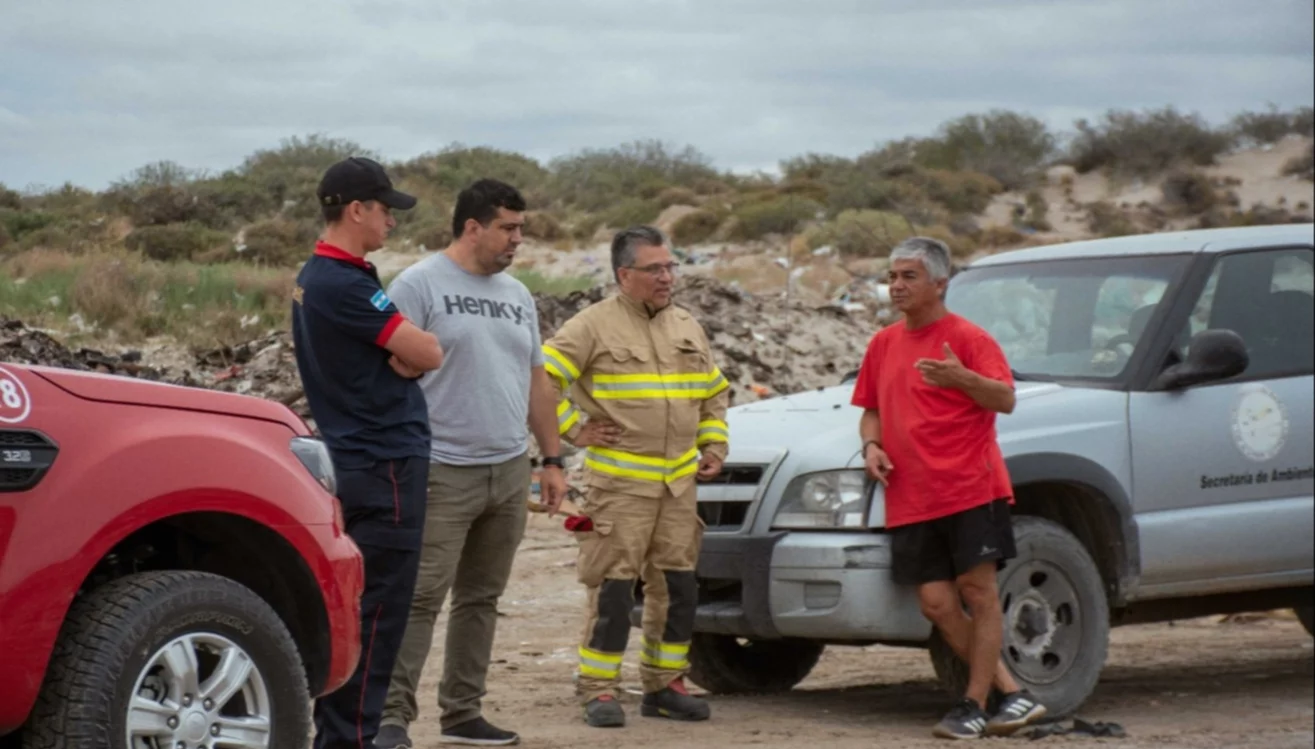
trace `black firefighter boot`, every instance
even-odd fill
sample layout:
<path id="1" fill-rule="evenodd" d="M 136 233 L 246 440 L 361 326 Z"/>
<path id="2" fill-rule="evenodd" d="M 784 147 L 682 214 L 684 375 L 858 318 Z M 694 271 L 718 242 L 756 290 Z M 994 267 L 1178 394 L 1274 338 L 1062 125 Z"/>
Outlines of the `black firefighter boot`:
<path id="1" fill-rule="evenodd" d="M 660 717 L 684 721 L 698 721 L 707 720 L 710 716 L 710 707 L 705 700 L 689 695 L 682 678 L 673 681 L 666 687 L 656 692 L 645 693 L 641 703 L 641 714 L 646 717 Z"/>
<path id="2" fill-rule="evenodd" d="M 588 702 L 584 709 L 585 722 L 592 727 L 606 728 L 613 727 L 622 727 L 625 723 L 625 712 L 619 702 L 612 695 L 604 695 Z"/>

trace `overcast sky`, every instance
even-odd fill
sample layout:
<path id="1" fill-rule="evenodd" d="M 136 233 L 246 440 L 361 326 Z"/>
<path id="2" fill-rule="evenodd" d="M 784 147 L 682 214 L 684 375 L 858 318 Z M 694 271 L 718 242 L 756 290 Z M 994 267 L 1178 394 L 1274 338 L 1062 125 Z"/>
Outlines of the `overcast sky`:
<path id="1" fill-rule="evenodd" d="M 886 139 L 928 133 L 948 118 L 998 107 L 1031 113 L 1064 130 L 1078 117 L 1098 117 L 1105 109 L 1177 106 L 1220 122 L 1240 110 L 1311 105 L 1315 90 L 1312 0 L 506 0 L 476 3 L 469 0 L 229 0 L 205 4 L 188 0 L 0 0 L 0 181 L 17 189 L 72 183 L 97 189 L 149 162 L 168 159 L 193 168 L 222 170 L 286 137 L 317 132 L 353 140 L 395 161 L 458 142 L 514 150 L 540 159 L 647 137 L 696 146 L 724 169 L 773 169 L 779 160 L 811 151 L 855 155 Z"/>

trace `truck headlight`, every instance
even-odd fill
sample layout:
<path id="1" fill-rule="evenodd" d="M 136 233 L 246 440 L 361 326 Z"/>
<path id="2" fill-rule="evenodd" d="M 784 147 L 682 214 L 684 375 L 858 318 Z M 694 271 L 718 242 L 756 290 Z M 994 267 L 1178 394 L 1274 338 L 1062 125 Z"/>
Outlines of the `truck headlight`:
<path id="1" fill-rule="evenodd" d="M 291 452 L 295 455 L 316 481 L 330 494 L 336 496 L 336 474 L 328 448 L 321 440 L 308 437 L 293 437 L 290 443 Z"/>
<path id="2" fill-rule="evenodd" d="M 773 521 L 773 527 L 779 529 L 859 528 L 864 527 L 864 516 L 867 504 L 867 479 L 862 469 L 819 472 L 796 477 L 787 487 Z"/>

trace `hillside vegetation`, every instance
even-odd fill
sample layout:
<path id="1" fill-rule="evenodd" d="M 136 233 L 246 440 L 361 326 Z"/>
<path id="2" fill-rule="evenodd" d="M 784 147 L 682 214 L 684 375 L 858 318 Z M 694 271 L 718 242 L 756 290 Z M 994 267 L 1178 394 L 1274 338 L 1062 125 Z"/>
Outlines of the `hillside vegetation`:
<path id="1" fill-rule="evenodd" d="M 931 135 L 883 143 L 855 157 L 807 153 L 783 160 L 777 174 L 735 174 L 719 169 L 699 150 L 647 140 L 574 153 L 543 163 L 514 152 L 457 144 L 406 161 L 392 162 L 356 143 L 323 135 L 298 136 L 252 154 L 230 170 L 207 174 L 168 161 L 145 165 L 98 193 L 72 185 L 19 192 L 0 183 L 0 315 L 75 320 L 75 326 L 133 337 L 167 333 L 185 339 L 226 340 L 249 328 L 283 324 L 292 276 L 320 229 L 314 187 L 326 166 L 349 155 L 367 155 L 385 162 L 399 187 L 421 198 L 416 210 L 399 212 L 393 247 L 439 249 L 451 239 L 450 212 L 457 191 L 477 177 L 496 177 L 518 185 L 531 203 L 526 232 L 533 241 L 566 251 L 606 239 L 608 230 L 656 219 L 673 205 L 685 207 L 669 228 L 678 247 L 703 243 L 804 242 L 810 249 L 827 245 L 847 257 L 883 257 L 894 243 L 914 232 L 941 237 L 960 253 L 1024 244 L 1031 233 L 1049 231 L 1043 187 L 1049 170 L 1065 164 L 1077 173 L 1162 183 L 1166 205 L 1200 216 L 1200 226 L 1292 220 L 1295 214 L 1263 212 L 1227 200 L 1227 187 L 1200 172 L 1234 149 L 1277 143 L 1289 136 L 1315 136 L 1315 119 L 1310 108 L 1241 113 L 1222 126 L 1170 107 L 1146 111 L 1111 111 L 1097 121 L 1077 121 L 1070 132 L 1055 132 L 1030 115 L 1002 110 L 970 115 L 946 122 Z M 1156 229 L 1116 206 L 1094 203 L 1087 207 L 1091 235 Z M 1005 193 L 1026 196 L 1008 226 L 985 225 L 982 214 Z M 1303 180 L 1313 178 L 1309 148 L 1283 170 Z M 526 282 L 565 292 L 585 284 L 529 274 Z"/>

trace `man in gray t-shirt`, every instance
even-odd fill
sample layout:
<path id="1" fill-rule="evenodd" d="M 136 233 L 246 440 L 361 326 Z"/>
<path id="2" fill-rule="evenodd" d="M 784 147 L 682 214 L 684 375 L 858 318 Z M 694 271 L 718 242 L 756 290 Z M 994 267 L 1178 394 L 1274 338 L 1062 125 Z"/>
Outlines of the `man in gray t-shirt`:
<path id="1" fill-rule="evenodd" d="M 496 626 L 496 604 L 508 581 L 514 554 L 524 532 L 531 475 L 527 433 L 532 430 L 545 462 L 540 481 L 543 504 L 554 510 L 567 490 L 561 466 L 556 394 L 545 370 L 535 301 L 523 283 L 505 273 L 520 243 L 526 203 L 514 187 L 487 178 L 471 185 L 459 194 L 453 216 L 454 241 L 444 250 L 407 268 L 388 286 L 387 295 L 409 321 L 436 336 L 444 353 L 440 368 L 418 376 L 427 404 L 432 435 L 425 529 L 419 577 L 404 640 L 396 662 L 375 746 L 382 749 L 411 746 L 406 730 L 418 716 L 416 689 L 432 642 L 435 620 L 450 589 L 452 599 L 438 699 L 443 738 L 449 743 L 516 744 L 517 734 L 490 725 L 482 716 L 481 706 Z"/>

